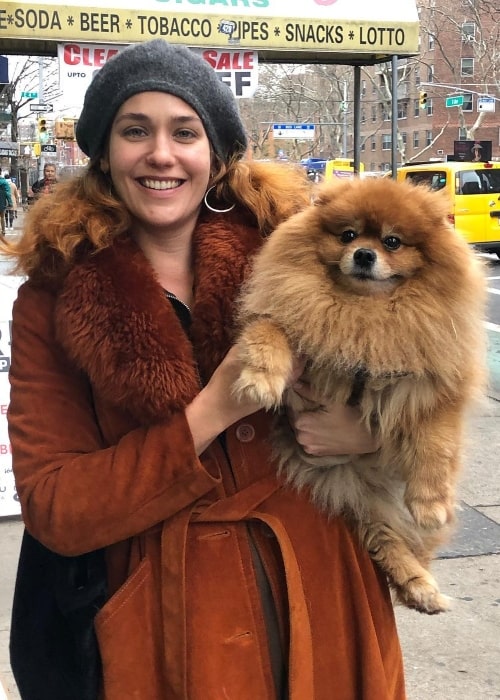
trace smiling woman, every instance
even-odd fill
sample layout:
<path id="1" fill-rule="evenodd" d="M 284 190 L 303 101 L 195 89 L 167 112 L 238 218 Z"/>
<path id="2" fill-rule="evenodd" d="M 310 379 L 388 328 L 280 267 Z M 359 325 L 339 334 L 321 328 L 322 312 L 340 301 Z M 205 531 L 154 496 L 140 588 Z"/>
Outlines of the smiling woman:
<path id="1" fill-rule="evenodd" d="M 202 121 L 194 110 L 179 98 L 161 92 L 148 92 L 135 95 L 124 102 L 118 111 L 111 128 L 107 155 L 101 159 L 101 170 L 110 175 L 116 193 L 122 201 L 126 201 L 133 220 L 135 238 L 148 257 L 157 246 L 165 250 L 178 246 L 183 239 L 189 244 L 210 179 L 212 152 Z M 192 293 L 186 289 L 180 297 L 185 302 L 190 303 Z M 168 276 L 160 281 L 167 288 L 169 284 Z"/>
<path id="2" fill-rule="evenodd" d="M 38 201 L 28 215 L 23 237 L 4 249 L 27 279 L 15 303 L 12 328 L 11 402 L 8 415 L 15 481 L 27 530 L 20 558 L 12 625 L 12 665 L 23 700 L 120 700 L 124 698 L 188 700 L 229 697 L 241 700 L 331 700 L 333 687 L 338 700 L 404 700 L 402 662 L 386 578 L 360 547 L 341 516 L 329 520 L 313 507 L 306 495 L 284 487 L 267 441 L 273 420 L 257 399 L 238 401 L 231 390 L 242 366 L 233 347 L 235 316 L 240 290 L 262 241 L 278 224 L 310 202 L 310 185 L 301 167 L 244 161 L 247 141 L 233 95 L 204 60 L 186 48 L 156 41 L 123 49 L 98 72 L 88 90 L 77 128 L 77 142 L 91 160 L 84 173 Z M 377 447 L 353 407 L 329 405 L 308 420 L 307 434 L 297 429 L 297 444 L 329 454 L 370 452 Z M 285 382 L 294 383 L 304 364 L 294 356 Z"/>

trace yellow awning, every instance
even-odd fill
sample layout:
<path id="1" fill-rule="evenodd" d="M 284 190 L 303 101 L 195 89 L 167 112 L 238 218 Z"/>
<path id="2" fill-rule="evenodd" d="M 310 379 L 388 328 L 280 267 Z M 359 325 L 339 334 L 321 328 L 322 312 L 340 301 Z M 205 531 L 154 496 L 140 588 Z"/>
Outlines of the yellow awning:
<path id="1" fill-rule="evenodd" d="M 127 44 L 159 38 L 193 47 L 240 48 L 257 50 L 261 60 L 278 62 L 370 64 L 388 60 L 392 55 L 407 56 L 418 54 L 419 23 L 415 1 L 375 2 L 371 0 L 139 0 L 91 0 L 91 6 L 80 0 L 69 3 L 64 0 L 43 1 L 33 0 L 29 2 L 3 2 L 0 7 L 0 54 L 57 55 L 57 43 L 70 41 Z"/>

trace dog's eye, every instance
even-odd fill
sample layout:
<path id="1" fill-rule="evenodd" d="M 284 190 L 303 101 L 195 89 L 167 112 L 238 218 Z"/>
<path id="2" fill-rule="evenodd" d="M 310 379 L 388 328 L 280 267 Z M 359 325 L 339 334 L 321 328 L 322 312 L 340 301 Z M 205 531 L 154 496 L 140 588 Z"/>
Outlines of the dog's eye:
<path id="1" fill-rule="evenodd" d="M 394 236 L 389 236 L 382 240 L 384 245 L 388 250 L 397 250 L 401 245 L 401 241 L 398 237 Z"/>
<path id="2" fill-rule="evenodd" d="M 358 234 L 355 231 L 351 230 L 346 230 L 341 233 L 340 238 L 341 242 L 346 244 L 351 242 L 355 240 L 356 239 Z"/>

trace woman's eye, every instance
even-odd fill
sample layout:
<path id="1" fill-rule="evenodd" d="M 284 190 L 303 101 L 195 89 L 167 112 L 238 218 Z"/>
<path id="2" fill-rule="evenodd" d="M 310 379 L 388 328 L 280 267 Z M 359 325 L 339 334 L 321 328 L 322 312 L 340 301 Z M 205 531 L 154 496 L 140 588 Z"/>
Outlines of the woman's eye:
<path id="1" fill-rule="evenodd" d="M 146 133 L 143 127 L 136 126 L 132 126 L 125 129 L 123 133 L 127 137 L 131 137 L 133 138 L 142 136 Z"/>
<path id="2" fill-rule="evenodd" d="M 355 231 L 351 230 L 346 230 L 341 233 L 340 238 L 341 242 L 346 244 L 351 242 L 356 239 L 358 235 Z"/>
<path id="3" fill-rule="evenodd" d="M 382 240 L 384 245 L 388 250 L 397 250 L 401 245 L 401 241 L 398 237 L 394 236 L 389 236 Z"/>
<path id="4" fill-rule="evenodd" d="M 194 132 L 188 129 L 182 129 L 176 132 L 176 136 L 181 139 L 184 140 L 194 139 L 196 137 L 195 136 Z"/>

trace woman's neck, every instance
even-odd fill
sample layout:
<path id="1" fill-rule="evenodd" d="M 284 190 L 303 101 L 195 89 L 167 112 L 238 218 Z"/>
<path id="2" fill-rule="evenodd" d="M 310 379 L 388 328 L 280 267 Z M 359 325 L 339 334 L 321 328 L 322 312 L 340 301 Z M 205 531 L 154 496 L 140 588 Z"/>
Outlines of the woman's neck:
<path id="1" fill-rule="evenodd" d="M 175 236 L 164 239 L 141 231 L 135 236 L 137 243 L 152 266 L 162 287 L 173 294 L 187 305 L 191 306 L 193 291 L 192 246 L 191 237 L 181 236 Z"/>

